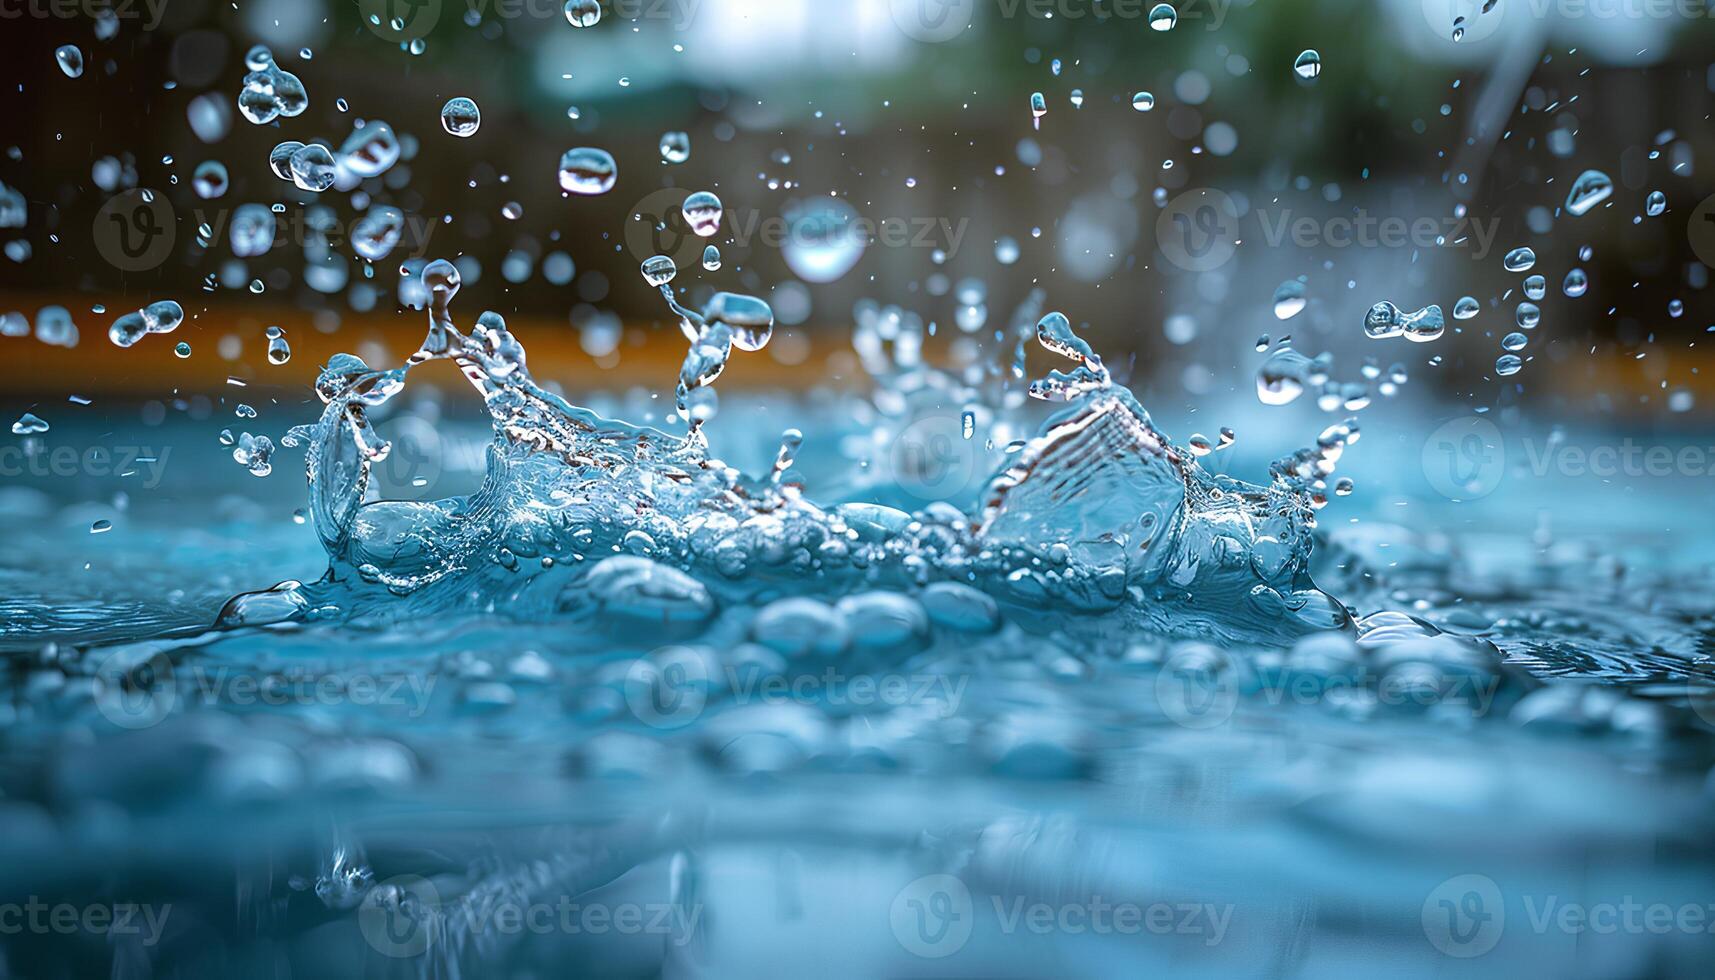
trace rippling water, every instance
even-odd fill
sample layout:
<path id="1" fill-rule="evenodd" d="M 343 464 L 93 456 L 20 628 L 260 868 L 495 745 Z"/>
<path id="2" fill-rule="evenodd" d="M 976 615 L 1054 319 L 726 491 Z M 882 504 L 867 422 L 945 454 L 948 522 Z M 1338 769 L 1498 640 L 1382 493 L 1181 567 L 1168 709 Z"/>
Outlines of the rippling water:
<path id="1" fill-rule="evenodd" d="M 699 442 L 610 421 L 537 388 L 526 372 L 477 357 L 511 342 L 494 322 L 441 345 L 485 396 L 491 420 L 442 425 L 448 443 L 491 444 L 470 498 L 362 503 L 379 436 L 360 406 L 385 414 L 407 378 L 337 359 L 321 377 L 326 414 L 297 438 L 316 468 L 304 525 L 280 520 L 303 500 L 282 484 L 274 498 L 207 493 L 200 514 L 62 507 L 28 485 L 5 490 L 4 644 L 10 653 L 1 784 L 8 891 L 47 903 L 112 895 L 138 928 L 68 934 L 24 952 L 18 970 L 456 976 L 576 971 L 593 975 L 1111 975 L 1156 969 L 1191 975 L 1440 975 L 1451 961 L 1482 975 L 1667 976 L 1708 963 L 1709 934 L 1686 928 L 1606 934 L 1598 956 L 1564 911 L 1637 905 L 1695 915 L 1709 903 L 1708 786 L 1714 715 L 1709 568 L 1693 545 L 1670 549 L 1592 527 L 1565 541 L 1541 524 L 1434 533 L 1310 504 L 1281 477 L 1266 491 L 1202 473 L 1120 388 L 1093 382 L 959 507 L 917 504 L 812 451 L 754 477 L 712 462 Z M 843 415 L 901 429 L 952 407 L 946 379 L 918 372 L 912 398 L 802 410 L 835 432 Z M 1045 319 L 1044 345 L 1076 348 Z"/>

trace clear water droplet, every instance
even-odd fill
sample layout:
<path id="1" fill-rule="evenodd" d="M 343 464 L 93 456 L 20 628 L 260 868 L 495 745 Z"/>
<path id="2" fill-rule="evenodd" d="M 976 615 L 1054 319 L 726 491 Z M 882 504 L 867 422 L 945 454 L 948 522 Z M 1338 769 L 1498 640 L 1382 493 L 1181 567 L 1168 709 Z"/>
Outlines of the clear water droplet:
<path id="1" fill-rule="evenodd" d="M 683 215 L 695 234 L 704 238 L 712 237 L 718 233 L 724 211 L 722 203 L 716 195 L 708 191 L 699 191 L 688 196 L 682 206 Z"/>
<path id="2" fill-rule="evenodd" d="M 1523 362 L 1521 358 L 1514 354 L 1503 354 L 1495 361 L 1495 372 L 1502 377 L 1514 375 L 1521 370 Z"/>
<path id="3" fill-rule="evenodd" d="M 1467 320 L 1476 316 L 1480 311 L 1480 304 L 1474 297 L 1466 295 L 1456 301 L 1453 310 L 1453 314 L 1456 320 Z"/>
<path id="4" fill-rule="evenodd" d="M 1174 6 L 1169 3 L 1158 3 L 1151 10 L 1148 17 L 1148 23 L 1153 30 L 1163 32 L 1171 30 L 1176 26 L 1178 19 L 1178 14 Z"/>
<path id="5" fill-rule="evenodd" d="M 671 131 L 663 134 L 659 143 L 659 150 L 661 158 L 667 163 L 676 165 L 685 163 L 689 160 L 691 153 L 690 137 L 687 132 L 677 131 Z"/>
<path id="6" fill-rule="evenodd" d="M 1155 102 L 1155 98 L 1152 93 L 1145 91 L 1139 91 L 1132 97 L 1132 105 L 1134 109 L 1140 112 L 1147 112 L 1154 108 Z"/>
<path id="7" fill-rule="evenodd" d="M 1506 253 L 1503 261 L 1504 267 L 1508 272 L 1526 272 L 1534 266 L 1536 259 L 1535 251 L 1527 246 L 1521 246 L 1513 249 Z"/>
<path id="8" fill-rule="evenodd" d="M 596 25 L 601 21 L 602 11 L 599 0 L 567 0 L 564 9 L 565 17 L 572 26 L 580 28 L 588 28 Z"/>
<path id="9" fill-rule="evenodd" d="M 85 65 L 83 52 L 75 45 L 65 44 L 55 50 L 55 59 L 63 73 L 70 78 L 78 78 L 83 74 Z"/>
<path id="10" fill-rule="evenodd" d="M 1565 209 L 1571 216 L 1582 216 L 1613 194 L 1613 181 L 1602 171 L 1591 169 L 1585 171 L 1574 180 L 1565 203 Z"/>
<path id="11" fill-rule="evenodd" d="M 1563 281 L 1563 291 L 1566 296 L 1575 298 L 1583 295 L 1587 292 L 1589 284 L 1588 277 L 1582 269 L 1575 268 L 1568 271 Z"/>
<path id="12" fill-rule="evenodd" d="M 440 117 L 443 128 L 447 133 L 456 137 L 467 138 L 474 135 L 480 128 L 480 109 L 473 99 L 465 97 L 456 97 L 447 101 L 441 111 Z"/>
<path id="13" fill-rule="evenodd" d="M 611 154 L 599 148 L 579 147 L 567 151 L 562 157 L 559 170 L 559 181 L 561 188 L 567 192 L 582 195 L 599 195 L 611 190 L 617 179 L 617 166 Z"/>
<path id="14" fill-rule="evenodd" d="M 1315 49 L 1305 49 L 1296 59 L 1293 66 L 1294 74 L 1300 79 L 1306 81 L 1312 81 L 1319 77 L 1322 67 L 1322 60 L 1320 55 Z"/>

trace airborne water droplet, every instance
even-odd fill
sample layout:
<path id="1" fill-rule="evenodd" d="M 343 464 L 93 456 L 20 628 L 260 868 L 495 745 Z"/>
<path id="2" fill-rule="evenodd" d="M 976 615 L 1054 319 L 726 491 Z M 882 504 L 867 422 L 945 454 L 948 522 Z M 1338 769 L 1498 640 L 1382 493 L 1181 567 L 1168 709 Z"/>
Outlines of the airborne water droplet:
<path id="1" fill-rule="evenodd" d="M 1529 246 L 1523 246 L 1510 250 L 1504 257 L 1504 268 L 1509 272 L 1526 272 L 1534 266 L 1536 259 L 1534 251 Z"/>
<path id="2" fill-rule="evenodd" d="M 1139 91 L 1133 96 L 1132 103 L 1133 108 L 1140 112 L 1148 112 L 1155 106 L 1155 98 L 1152 93 L 1145 91 Z"/>
<path id="3" fill-rule="evenodd" d="M 1652 217 L 1661 215 L 1666 209 L 1666 196 L 1661 190 L 1651 191 L 1646 200 L 1646 214 Z"/>
<path id="4" fill-rule="evenodd" d="M 723 214 L 723 204 L 713 192 L 699 191 L 688 196 L 682 206 L 683 215 L 692 229 L 699 237 L 708 238 L 718 233 Z"/>
<path id="5" fill-rule="evenodd" d="M 702 259 L 702 267 L 707 271 L 718 271 L 722 264 L 722 256 L 717 246 L 711 244 L 705 248 Z"/>
<path id="6" fill-rule="evenodd" d="M 1148 21 L 1150 27 L 1154 30 L 1163 32 L 1171 30 L 1176 26 L 1178 19 L 1177 11 L 1171 3 L 1159 3 L 1150 10 Z"/>
<path id="7" fill-rule="evenodd" d="M 1582 269 L 1575 268 L 1568 271 L 1563 282 L 1563 292 L 1569 297 L 1579 297 L 1585 294 L 1589 286 L 1588 278 Z"/>
<path id="8" fill-rule="evenodd" d="M 646 282 L 653 288 L 658 288 L 669 284 L 677 275 L 677 268 L 673 260 L 670 256 L 658 254 L 644 261 L 641 266 L 641 272 Z"/>
<path id="9" fill-rule="evenodd" d="M 1576 178 L 1572 185 L 1565 203 L 1565 209 L 1571 216 L 1582 216 L 1597 205 L 1611 196 L 1613 189 L 1612 181 L 1606 174 L 1598 170 L 1591 169 L 1585 171 Z"/>
<path id="10" fill-rule="evenodd" d="M 602 12 L 599 0 L 567 0 L 563 10 L 567 19 L 574 27 L 583 28 L 593 27 L 601 20 Z"/>
<path id="11" fill-rule="evenodd" d="M 462 138 L 467 138 L 475 134 L 480 126 L 480 109 L 474 101 L 466 97 L 456 97 L 447 101 L 441 111 L 440 117 L 443 128 L 448 134 Z"/>
<path id="12" fill-rule="evenodd" d="M 1315 49 L 1306 49 L 1296 59 L 1293 66 L 1293 71 L 1298 78 L 1305 81 L 1312 81 L 1319 77 L 1322 67 L 1322 58 Z"/>
<path id="13" fill-rule="evenodd" d="M 1301 280 L 1291 279 L 1281 283 L 1273 294 L 1273 312 L 1277 319 L 1285 321 L 1292 318 L 1302 311 L 1307 303 L 1305 285 Z"/>
<path id="14" fill-rule="evenodd" d="M 617 178 L 617 166 L 611 154 L 599 148 L 580 147 L 569 150 L 562 156 L 558 175 L 561 188 L 567 192 L 583 195 L 603 195 L 614 186 Z"/>
<path id="15" fill-rule="evenodd" d="M 662 160 L 670 164 L 682 164 L 688 161 L 691 153 L 690 137 L 687 133 L 680 131 L 671 131 L 663 134 L 659 143 L 659 150 Z"/>
<path id="16" fill-rule="evenodd" d="M 74 45 L 68 44 L 59 47 L 55 53 L 56 60 L 63 73 L 70 78 L 78 78 L 84 73 L 84 57 L 81 49 Z"/>
<path id="17" fill-rule="evenodd" d="M 1463 296 L 1454 304 L 1453 313 L 1456 320 L 1465 320 L 1475 317 L 1480 311 L 1480 305 L 1474 297 L 1468 296 Z"/>
<path id="18" fill-rule="evenodd" d="M 1518 373 L 1522 367 L 1522 359 L 1515 354 L 1503 354 L 1495 361 L 1495 370 L 1497 375 L 1505 377 Z"/>
<path id="19" fill-rule="evenodd" d="M 1527 298 L 1531 300 L 1540 300 L 1544 298 L 1546 291 L 1546 280 L 1541 274 L 1529 276 L 1523 283 L 1523 289 Z"/>

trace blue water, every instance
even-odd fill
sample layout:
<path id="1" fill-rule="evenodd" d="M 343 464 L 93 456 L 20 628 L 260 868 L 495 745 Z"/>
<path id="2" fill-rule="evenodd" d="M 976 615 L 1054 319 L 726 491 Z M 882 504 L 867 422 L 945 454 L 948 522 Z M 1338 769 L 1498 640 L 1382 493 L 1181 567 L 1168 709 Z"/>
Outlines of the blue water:
<path id="1" fill-rule="evenodd" d="M 63 480 L 22 478 L 1 492 L 3 642 L 10 656 L 0 813 L 8 896 L 140 904 L 157 926 L 54 934 L 13 952 L 19 973 L 391 976 L 791 976 L 1440 975 L 1691 976 L 1710 963 L 1709 774 L 1715 730 L 1709 568 L 1696 539 L 1660 531 L 1702 494 L 1663 492 L 1655 519 L 1629 524 L 1607 485 L 1513 479 L 1479 512 L 1406 481 L 1314 511 L 1285 483 L 1249 488 L 1180 457 L 1124 389 L 1100 385 L 1054 409 L 1018 409 L 1040 437 L 959 488 L 960 506 L 918 497 L 945 474 L 897 467 L 885 479 L 828 447 L 870 431 L 960 412 L 944 378 L 918 374 L 898 385 L 914 396 L 790 407 L 807 446 L 775 482 L 771 430 L 727 443 L 743 465 L 712 466 L 712 447 L 623 421 L 628 399 L 594 396 L 580 409 L 518 373 L 471 378 L 490 398 L 477 418 L 452 395 L 425 406 L 416 383 L 373 404 L 377 431 L 404 454 L 412 417 L 434 416 L 434 485 L 402 457 L 374 464 L 375 500 L 361 505 L 347 398 L 375 377 L 345 362 L 322 374 L 326 414 L 257 482 L 185 412 L 152 426 L 51 430 L 49 446 L 135 442 L 173 450 L 153 492 L 113 496 L 154 473 L 82 481 L 68 504 Z M 1366 442 L 1352 472 L 1417 466 L 1414 443 Z M 735 432 L 783 414 L 782 397 L 731 400 L 721 419 Z M 314 488 L 290 478 L 307 454 L 318 462 Z"/>

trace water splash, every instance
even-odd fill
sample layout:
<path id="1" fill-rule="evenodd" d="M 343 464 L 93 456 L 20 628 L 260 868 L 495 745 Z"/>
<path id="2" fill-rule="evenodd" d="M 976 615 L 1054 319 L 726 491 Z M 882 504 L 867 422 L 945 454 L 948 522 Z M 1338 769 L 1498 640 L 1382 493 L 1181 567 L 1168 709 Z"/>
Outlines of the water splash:
<path id="1" fill-rule="evenodd" d="M 311 519 L 332 562 L 323 582 L 238 596 L 221 615 L 225 626 L 307 617 L 406 614 L 470 604 L 524 618 L 599 613 L 601 623 L 701 626 L 726 602 L 797 586 L 823 594 L 960 582 L 1006 607 L 1119 616 L 1140 629 L 1213 636 L 1277 636 L 1349 626 L 1346 608 L 1310 583 L 1307 571 L 1316 502 L 1309 486 L 1327 476 L 1351 432 L 1347 429 L 1278 468 L 1268 487 L 1204 473 L 1192 452 L 1174 445 L 1062 314 L 1048 313 L 1033 330 L 1040 347 L 1077 363 L 1029 384 L 1032 397 L 1071 403 L 992 476 L 976 515 L 941 504 L 915 515 L 874 503 L 815 505 L 788 476 L 803 436 L 788 429 L 770 474 L 749 480 L 709 454 L 694 394 L 711 386 L 733 349 L 755 350 L 766 344 L 773 317 L 758 298 L 718 292 L 699 313 L 680 306 L 667 283 L 660 288 L 691 344 L 677 388 L 690 431 L 684 436 L 601 417 L 540 388 L 527 369 L 525 350 L 497 314 L 484 312 L 468 335 L 455 324 L 449 309 L 460 279 L 452 264 L 439 260 L 423 269 L 430 326 L 421 348 L 401 367 L 377 371 L 349 353 L 332 358 L 316 382 L 325 409 L 318 423 L 293 430 L 286 443 L 307 448 Z M 495 430 L 483 486 L 473 495 L 426 502 L 372 499 L 371 471 L 390 451 L 369 415 L 403 391 L 410 372 L 442 359 L 454 363 L 483 399 Z"/>

